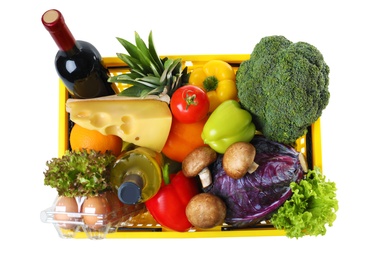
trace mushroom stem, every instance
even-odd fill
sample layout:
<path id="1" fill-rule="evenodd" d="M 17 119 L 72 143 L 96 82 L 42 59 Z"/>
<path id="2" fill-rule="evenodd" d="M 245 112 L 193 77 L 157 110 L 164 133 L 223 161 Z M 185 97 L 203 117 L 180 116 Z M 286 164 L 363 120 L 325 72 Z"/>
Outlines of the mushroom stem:
<path id="1" fill-rule="evenodd" d="M 183 174 L 187 177 L 194 177 L 198 175 L 202 185 L 204 189 L 212 184 L 212 178 L 211 173 L 208 167 L 210 165 L 217 159 L 217 153 L 211 148 L 207 146 L 203 146 L 196 148 L 190 153 L 186 156 L 182 163 L 182 168 Z"/>
<path id="2" fill-rule="evenodd" d="M 250 174 L 256 171 L 256 170 L 259 166 L 256 162 L 252 162 L 252 163 L 248 168 L 247 172 Z"/>
<path id="3" fill-rule="evenodd" d="M 304 155 L 305 154 L 299 153 L 298 158 L 302 167 L 303 170 L 306 174 L 308 171 L 308 164 L 306 159 Z"/>
<path id="4" fill-rule="evenodd" d="M 199 177 L 203 188 L 205 188 L 211 185 L 212 181 L 211 173 L 208 167 L 206 167 L 202 169 L 198 174 Z"/>

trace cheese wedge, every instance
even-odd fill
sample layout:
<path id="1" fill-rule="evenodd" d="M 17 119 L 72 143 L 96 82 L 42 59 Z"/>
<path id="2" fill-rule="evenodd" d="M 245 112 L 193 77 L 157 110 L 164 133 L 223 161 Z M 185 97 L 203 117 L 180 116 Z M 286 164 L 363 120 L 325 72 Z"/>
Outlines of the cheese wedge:
<path id="1" fill-rule="evenodd" d="M 68 99 L 66 103 L 66 110 L 70 116 L 70 120 L 83 127 L 92 130 L 96 130 L 105 135 L 116 135 L 122 138 L 122 140 L 139 146 L 146 147 L 158 152 L 162 150 L 168 137 L 172 121 L 172 115 L 167 102 L 160 99 L 150 98 L 131 98 L 116 96 L 109 96 L 109 97 L 89 99 Z"/>

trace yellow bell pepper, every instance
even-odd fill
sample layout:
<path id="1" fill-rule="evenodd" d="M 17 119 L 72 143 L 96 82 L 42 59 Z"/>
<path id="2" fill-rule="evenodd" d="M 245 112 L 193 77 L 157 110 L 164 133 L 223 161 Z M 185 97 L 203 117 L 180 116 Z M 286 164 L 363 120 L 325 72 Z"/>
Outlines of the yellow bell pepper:
<path id="1" fill-rule="evenodd" d="M 214 111 L 216 107 L 224 101 L 232 99 L 237 101 L 237 91 L 235 79 L 235 74 L 234 70 L 230 64 L 224 61 L 220 60 L 212 60 L 201 66 L 203 67 L 195 68 L 191 73 L 189 79 L 189 84 L 194 85 L 200 87 L 206 91 L 210 104 L 209 112 Z"/>

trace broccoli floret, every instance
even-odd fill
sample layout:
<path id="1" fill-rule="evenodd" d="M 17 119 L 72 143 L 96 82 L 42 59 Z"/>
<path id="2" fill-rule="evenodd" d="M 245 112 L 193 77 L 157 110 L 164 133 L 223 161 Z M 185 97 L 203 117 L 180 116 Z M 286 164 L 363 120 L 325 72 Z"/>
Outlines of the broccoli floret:
<path id="1" fill-rule="evenodd" d="M 292 144 L 307 132 L 307 128 L 318 119 L 329 102 L 330 94 L 328 89 L 329 81 L 329 67 L 325 62 L 323 56 L 316 47 L 304 42 L 294 43 L 282 36 L 269 36 L 263 38 L 256 45 L 249 59 L 242 62 L 237 71 L 236 78 L 239 99 L 242 106 L 251 113 L 257 129 L 262 132 L 264 136 L 271 140 L 287 144 Z"/>

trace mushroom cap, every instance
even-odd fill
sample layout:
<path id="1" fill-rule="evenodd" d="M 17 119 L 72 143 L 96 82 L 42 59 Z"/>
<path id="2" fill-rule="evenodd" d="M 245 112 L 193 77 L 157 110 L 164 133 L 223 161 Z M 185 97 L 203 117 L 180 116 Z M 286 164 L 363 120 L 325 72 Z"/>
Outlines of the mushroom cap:
<path id="1" fill-rule="evenodd" d="M 187 205 L 186 210 L 186 215 L 189 221 L 194 227 L 198 228 L 207 229 L 220 225 L 224 222 L 226 215 L 226 206 L 222 199 L 215 195 L 208 193 L 199 193 L 192 198 Z"/>
<path id="2" fill-rule="evenodd" d="M 186 156 L 182 162 L 182 168 L 183 174 L 187 177 L 194 177 L 198 175 L 204 168 L 208 166 L 212 163 L 217 160 L 217 154 L 213 149 L 208 146 L 203 146 L 195 148 L 191 153 L 190 153 Z"/>
<path id="3" fill-rule="evenodd" d="M 226 174 L 232 178 L 237 179 L 241 178 L 248 172 L 252 173 L 255 169 L 250 170 L 251 166 L 255 165 L 254 160 L 256 153 L 256 149 L 251 143 L 247 142 L 236 142 L 229 146 L 223 156 L 223 168 Z"/>

